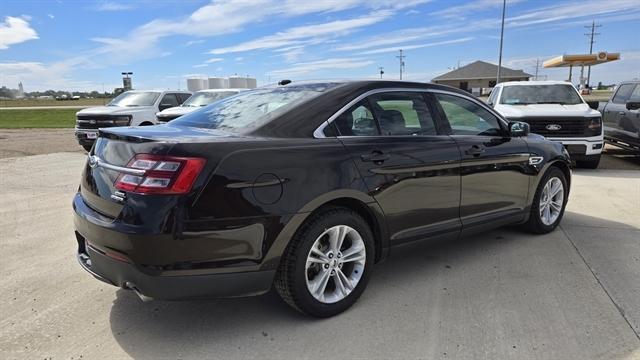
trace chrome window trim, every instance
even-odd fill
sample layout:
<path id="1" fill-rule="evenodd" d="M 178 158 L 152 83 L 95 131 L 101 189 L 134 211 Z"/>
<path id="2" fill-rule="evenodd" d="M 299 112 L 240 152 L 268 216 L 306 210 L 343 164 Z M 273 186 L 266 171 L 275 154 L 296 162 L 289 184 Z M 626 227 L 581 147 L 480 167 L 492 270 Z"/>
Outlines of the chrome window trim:
<path id="1" fill-rule="evenodd" d="M 503 126 L 503 130 L 507 128 L 507 123 L 499 113 L 485 103 L 470 96 L 451 91 L 436 89 L 410 88 L 382 88 L 370 90 L 358 96 L 341 108 L 318 127 L 313 133 L 314 138 L 326 138 L 323 132 L 326 127 L 347 110 L 360 101 L 369 96 L 380 93 L 393 92 L 412 92 L 435 93 L 440 93 L 459 97 L 475 103 L 495 116 Z M 367 137 L 376 137 L 371 135 Z M 343 137 L 339 135 L 336 137 Z"/>

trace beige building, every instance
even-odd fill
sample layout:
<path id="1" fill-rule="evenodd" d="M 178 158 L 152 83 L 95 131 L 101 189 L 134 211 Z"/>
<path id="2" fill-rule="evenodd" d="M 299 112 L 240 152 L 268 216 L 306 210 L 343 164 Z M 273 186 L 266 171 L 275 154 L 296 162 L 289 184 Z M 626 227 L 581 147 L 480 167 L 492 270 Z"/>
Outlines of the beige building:
<path id="1" fill-rule="evenodd" d="M 493 88 L 496 84 L 497 73 L 498 69 L 497 65 L 482 61 L 476 61 L 432 79 L 433 83 L 441 84 L 459 88 L 478 95 L 489 92 L 481 90 Z M 515 70 L 504 67 L 501 68 L 501 82 L 512 81 L 527 81 L 533 76 L 520 70 Z"/>

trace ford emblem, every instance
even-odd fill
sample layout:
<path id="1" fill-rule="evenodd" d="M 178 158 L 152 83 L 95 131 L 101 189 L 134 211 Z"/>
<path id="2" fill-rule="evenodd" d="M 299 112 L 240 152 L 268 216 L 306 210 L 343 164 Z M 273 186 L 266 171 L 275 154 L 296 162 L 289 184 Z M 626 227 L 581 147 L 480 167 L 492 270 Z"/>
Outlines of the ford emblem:
<path id="1" fill-rule="evenodd" d="M 97 121 L 92 119 L 92 120 L 89 121 L 90 124 L 94 125 L 98 122 Z"/>
<path id="2" fill-rule="evenodd" d="M 552 131 L 557 131 L 562 129 L 561 125 L 555 124 L 550 124 L 546 126 L 546 129 Z"/>

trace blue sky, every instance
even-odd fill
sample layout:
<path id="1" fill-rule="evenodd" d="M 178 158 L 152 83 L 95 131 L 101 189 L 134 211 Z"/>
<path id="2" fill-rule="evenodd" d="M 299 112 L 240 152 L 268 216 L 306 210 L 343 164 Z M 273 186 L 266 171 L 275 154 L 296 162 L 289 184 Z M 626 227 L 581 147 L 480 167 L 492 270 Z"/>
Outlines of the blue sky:
<path id="1" fill-rule="evenodd" d="M 0 84 L 13 88 L 22 80 L 26 91 L 53 89 L 80 90 L 110 90 L 120 85 L 120 71 L 133 71 L 135 88 L 185 88 L 185 77 L 196 75 L 227 76 L 236 74 L 256 77 L 260 85 L 281 79 L 378 78 L 378 67 L 383 66 L 386 79 L 398 78 L 398 49 L 404 49 L 406 56 L 405 79 L 427 81 L 457 65 L 479 60 L 497 63 L 499 31 L 502 0 L 457 1 L 453 0 L 245 0 L 189 1 L 144 0 L 134 1 L 55 1 L 3 0 L 0 6 Z M 640 0 L 507 0 L 507 16 L 504 49 L 504 65 L 534 73 L 536 59 L 545 60 L 564 53 L 586 53 L 589 49 L 584 27 L 595 19 L 601 26 L 594 51 L 622 52 L 622 60 L 592 68 L 592 82 L 610 83 L 640 77 L 640 42 L 636 36 L 640 24 Z M 569 72 L 565 69 L 541 69 L 540 74 L 549 79 L 564 80 Z"/>

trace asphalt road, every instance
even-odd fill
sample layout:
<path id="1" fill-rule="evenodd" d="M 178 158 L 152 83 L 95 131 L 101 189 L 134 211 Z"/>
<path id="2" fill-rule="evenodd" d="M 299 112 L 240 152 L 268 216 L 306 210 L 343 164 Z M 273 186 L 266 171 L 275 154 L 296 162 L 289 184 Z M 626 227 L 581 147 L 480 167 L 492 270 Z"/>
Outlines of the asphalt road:
<path id="1" fill-rule="evenodd" d="M 464 240 L 443 244 L 419 244 L 394 250 L 390 259 L 376 267 L 367 291 L 354 307 L 336 318 L 318 320 L 305 317 L 289 309 L 273 294 L 245 299 L 143 303 L 132 293 L 101 283 L 84 272 L 76 262 L 70 199 L 76 190 L 84 155 L 77 152 L 0 159 L 0 359 L 105 359 L 283 358 L 336 359 L 350 358 L 503 359 L 640 359 L 640 171 L 575 171 L 570 200 L 562 226 L 550 235 L 534 236 L 513 228 L 504 228 Z"/>

